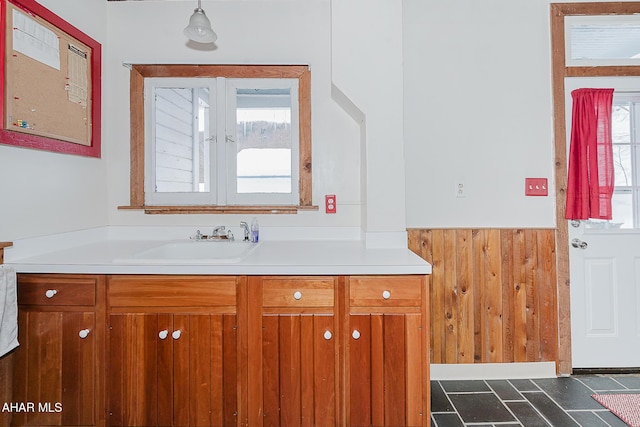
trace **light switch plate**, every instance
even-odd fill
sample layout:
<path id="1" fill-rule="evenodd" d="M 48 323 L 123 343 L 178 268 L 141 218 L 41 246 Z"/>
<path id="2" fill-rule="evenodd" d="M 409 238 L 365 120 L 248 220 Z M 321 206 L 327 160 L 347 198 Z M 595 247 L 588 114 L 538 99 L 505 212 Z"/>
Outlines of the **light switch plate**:
<path id="1" fill-rule="evenodd" d="M 547 178 L 525 178 L 525 196 L 548 196 L 548 182 Z"/>

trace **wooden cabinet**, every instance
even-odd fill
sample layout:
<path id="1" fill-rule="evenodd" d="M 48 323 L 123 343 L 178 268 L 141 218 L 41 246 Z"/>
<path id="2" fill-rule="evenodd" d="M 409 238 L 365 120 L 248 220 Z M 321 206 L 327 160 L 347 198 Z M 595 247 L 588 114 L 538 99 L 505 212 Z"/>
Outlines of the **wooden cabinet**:
<path id="1" fill-rule="evenodd" d="M 110 276 L 107 285 L 107 295 L 109 311 L 108 349 L 108 405 L 109 423 L 113 426 L 237 426 L 239 417 L 238 334 L 237 296 L 244 278 L 217 276 Z"/>
<path id="2" fill-rule="evenodd" d="M 353 426 L 373 425 L 378 426 L 429 426 L 430 390 L 428 381 L 429 375 L 428 330 L 427 279 L 423 276 L 356 276 L 346 278 L 345 303 L 348 312 L 344 334 L 345 338 L 346 388 L 345 405 L 346 425 Z"/>
<path id="3" fill-rule="evenodd" d="M 19 346 L 14 353 L 13 386 L 13 402 L 25 405 L 24 411 L 13 411 L 12 425 L 89 426 L 104 425 L 103 365 L 101 355 L 104 351 L 104 327 L 100 320 L 104 315 L 104 278 L 100 276 L 78 275 L 39 275 L 22 274 L 18 276 L 19 330 Z"/>
<path id="4" fill-rule="evenodd" d="M 429 426 L 430 390 L 429 384 L 427 278 L 423 276 L 267 277 L 250 278 L 248 292 L 248 387 L 249 425 L 282 426 L 344 425 L 363 426 Z"/>
<path id="5" fill-rule="evenodd" d="M 43 404 L 41 411 L 13 413 L 13 425 L 152 426 L 429 426 L 428 276 L 278 276 L 124 275 L 102 276 L 42 274 L 21 274 L 18 281 L 20 346 L 14 355 L 13 401 Z"/>
<path id="6" fill-rule="evenodd" d="M 316 277 L 264 276 L 250 278 L 248 292 L 248 401 L 249 413 L 248 424 L 252 426 L 290 426 L 341 425 L 339 414 L 339 318 L 336 314 L 337 277 Z"/>

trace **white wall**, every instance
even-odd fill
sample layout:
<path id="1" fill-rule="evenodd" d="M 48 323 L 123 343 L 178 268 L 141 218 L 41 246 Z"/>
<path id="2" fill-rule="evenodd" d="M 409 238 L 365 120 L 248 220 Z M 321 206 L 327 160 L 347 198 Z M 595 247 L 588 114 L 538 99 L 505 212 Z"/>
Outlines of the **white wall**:
<path id="1" fill-rule="evenodd" d="M 360 227 L 360 144 L 358 126 L 331 97 L 330 2 L 326 1 L 205 1 L 201 5 L 211 20 L 218 37 L 216 50 L 196 50 L 187 46 L 187 40 L 182 33 L 197 2 L 178 1 L 108 2 L 108 35 L 105 63 L 107 95 L 104 117 L 107 128 L 106 150 L 108 154 L 108 205 L 109 223 L 116 225 L 197 225 L 236 224 L 251 217 L 234 215 L 146 215 L 142 212 L 117 210 L 117 206 L 129 204 L 129 71 L 121 63 L 288 64 L 310 64 L 312 74 L 313 202 L 321 208 L 316 212 L 302 212 L 296 215 L 259 215 L 260 224 L 270 226 L 317 226 Z M 324 214 L 324 194 L 337 194 L 337 214 Z"/>
<path id="2" fill-rule="evenodd" d="M 0 240 L 109 224 L 178 225 L 234 223 L 244 218 L 232 215 L 152 215 L 116 209 L 129 203 L 129 71 L 121 63 L 309 63 L 312 70 L 313 157 L 314 201 L 322 210 L 291 215 L 260 216 L 261 224 L 275 226 L 361 226 L 365 232 L 394 234 L 409 227 L 555 227 L 555 197 L 524 197 L 525 177 L 548 177 L 551 195 L 554 191 L 549 12 L 549 0 L 503 0 L 428 2 L 421 0 L 310 0 L 203 1 L 203 5 L 218 34 L 217 49 L 200 51 L 188 47 L 182 31 L 196 3 L 187 1 L 108 2 L 103 0 L 40 1 L 103 44 L 103 160 L 92 159 L 0 146 Z M 339 213 L 327 216 L 322 209 L 324 194 L 336 194 Z M 455 198 L 454 186 L 459 180 L 466 186 L 466 198 Z"/>
<path id="3" fill-rule="evenodd" d="M 362 226 L 368 246 L 387 245 L 406 245 L 405 220 L 405 203 L 403 125 L 403 89 L 402 0 L 332 0 L 332 81 L 338 91 L 356 107 L 360 110 L 364 137 L 362 143 L 364 166 L 362 175 L 365 183 L 362 188 L 363 198 L 366 202 L 366 210 L 362 220 Z"/>
<path id="4" fill-rule="evenodd" d="M 512 1 L 504 0 L 427 2 L 422 0 L 404 0 L 404 123 L 408 227 L 555 227 L 554 167 L 553 158 L 549 9 L 549 0 Z M 550 179 L 549 197 L 524 197 L 524 177 L 542 177 Z M 456 198 L 455 185 L 459 179 L 466 188 L 466 198 Z"/>
<path id="5" fill-rule="evenodd" d="M 0 241 L 9 241 L 21 238 L 105 225 L 107 223 L 106 194 L 106 172 L 105 159 L 99 159 L 53 153 L 14 147 L 0 144 Z M 106 35 L 106 0 L 39 0 L 40 3 L 96 40 L 103 43 Z"/>

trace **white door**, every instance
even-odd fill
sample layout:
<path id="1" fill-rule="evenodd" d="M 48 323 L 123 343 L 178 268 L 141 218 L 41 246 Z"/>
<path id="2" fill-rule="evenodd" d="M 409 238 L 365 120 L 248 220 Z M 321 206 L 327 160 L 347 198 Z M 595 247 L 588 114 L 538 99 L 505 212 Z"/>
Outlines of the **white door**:
<path id="1" fill-rule="evenodd" d="M 640 367 L 640 320 L 638 316 L 640 276 L 640 253 L 639 234 L 627 233 L 619 229 L 587 229 L 584 221 L 569 225 L 570 253 L 572 347 L 573 368 Z"/>
<path id="2" fill-rule="evenodd" d="M 614 207 L 614 222 L 625 222 L 618 228 L 619 224 L 583 222 L 569 222 L 569 246 L 571 293 L 572 359 L 574 368 L 607 368 L 640 367 L 640 286 L 640 230 L 634 227 L 633 212 L 630 208 L 631 218 L 627 217 Z M 566 81 L 567 128 L 569 134 L 571 123 L 571 90 L 581 87 L 615 87 L 617 92 L 640 90 L 640 78 L 573 78 Z M 619 198 L 618 202 L 633 199 L 630 194 Z"/>

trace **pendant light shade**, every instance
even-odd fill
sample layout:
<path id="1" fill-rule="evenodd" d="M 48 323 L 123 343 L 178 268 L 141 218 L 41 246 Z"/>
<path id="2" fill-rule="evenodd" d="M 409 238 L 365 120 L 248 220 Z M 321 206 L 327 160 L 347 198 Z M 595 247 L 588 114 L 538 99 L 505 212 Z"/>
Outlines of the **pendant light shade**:
<path id="1" fill-rule="evenodd" d="M 189 25 L 184 30 L 184 34 L 192 41 L 200 43 L 212 43 L 217 39 L 217 35 L 212 29 L 210 21 L 201 7 L 201 1 L 198 0 L 198 7 L 194 11 L 189 20 Z"/>

